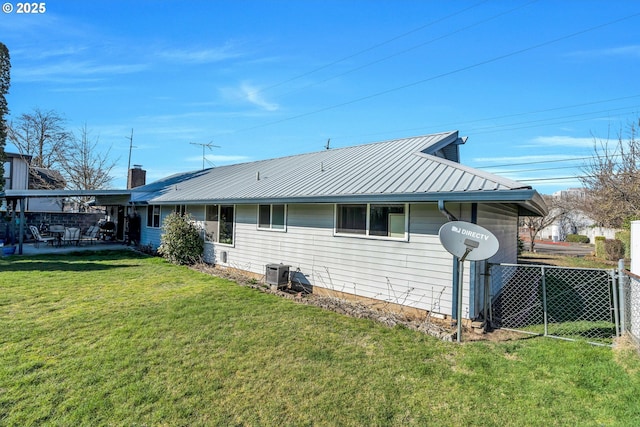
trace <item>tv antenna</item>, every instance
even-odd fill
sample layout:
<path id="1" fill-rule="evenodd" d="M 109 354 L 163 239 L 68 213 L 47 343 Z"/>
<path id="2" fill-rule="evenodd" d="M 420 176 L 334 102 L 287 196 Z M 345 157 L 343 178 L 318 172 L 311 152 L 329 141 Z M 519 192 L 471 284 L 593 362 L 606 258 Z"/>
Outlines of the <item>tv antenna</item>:
<path id="1" fill-rule="evenodd" d="M 130 137 L 124 137 L 128 139 L 129 139 L 129 154 L 128 158 L 127 177 L 127 189 L 130 188 L 130 181 L 129 172 L 131 168 L 131 162 L 132 148 L 135 148 L 132 144 L 133 138 L 133 128 L 132 128 Z"/>
<path id="2" fill-rule="evenodd" d="M 207 143 L 200 143 L 190 142 L 191 145 L 197 145 L 202 146 L 202 168 L 204 171 L 205 167 L 205 162 L 206 158 L 205 153 L 205 148 L 209 148 L 209 150 L 212 150 L 212 148 L 220 148 L 220 146 L 215 145 L 211 142 Z"/>

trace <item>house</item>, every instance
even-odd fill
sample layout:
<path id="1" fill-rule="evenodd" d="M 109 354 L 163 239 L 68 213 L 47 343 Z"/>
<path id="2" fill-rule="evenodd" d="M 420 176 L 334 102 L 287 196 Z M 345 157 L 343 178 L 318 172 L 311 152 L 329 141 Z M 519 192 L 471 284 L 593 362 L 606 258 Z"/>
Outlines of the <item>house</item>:
<path id="1" fill-rule="evenodd" d="M 31 166 L 30 164 L 32 157 L 28 155 L 23 155 L 15 153 L 5 153 L 4 171 L 5 185 L 5 190 L 20 190 L 31 189 L 29 190 L 61 189 L 65 188 L 66 183 L 60 172 L 50 169 Z M 61 198 L 39 198 L 30 200 L 24 210 L 31 212 L 57 212 L 61 211 L 63 206 Z M 0 210 L 5 211 L 7 210 L 6 202 L 4 199 Z"/>
<path id="2" fill-rule="evenodd" d="M 539 194 L 529 186 L 461 165 L 459 152 L 466 139 L 453 131 L 213 168 L 174 175 L 132 190 L 131 201 L 143 217 L 141 244 L 160 245 L 163 219 L 172 212 L 191 213 L 204 232 L 206 262 L 263 276 L 269 263 L 289 266 L 291 281 L 314 292 L 363 299 L 375 304 L 397 306 L 435 313 L 446 318 L 456 312 L 457 279 L 454 259 L 440 244 L 438 233 L 440 227 L 452 219 L 476 223 L 493 232 L 500 241 L 500 249 L 490 262 L 517 262 L 518 215 L 542 215 L 546 208 Z M 483 305 L 483 260 L 465 267 L 463 312 L 467 318 L 477 317 Z"/>
<path id="3" fill-rule="evenodd" d="M 555 220 L 553 224 L 540 230 L 539 235 L 540 238 L 556 241 L 565 241 L 568 234 L 575 234 L 584 235 L 589 238 L 589 242 L 594 243 L 597 237 L 601 236 L 607 239 L 615 239 L 616 233 L 623 230 L 618 229 L 608 228 L 600 226 L 577 207 L 569 210 Z M 557 191 L 550 196 L 561 201 L 569 201 L 572 205 L 579 206 L 584 205 L 587 201 L 587 191 L 583 188 L 569 188 L 569 189 Z M 551 209 L 549 214 L 553 214 L 553 209 Z"/>

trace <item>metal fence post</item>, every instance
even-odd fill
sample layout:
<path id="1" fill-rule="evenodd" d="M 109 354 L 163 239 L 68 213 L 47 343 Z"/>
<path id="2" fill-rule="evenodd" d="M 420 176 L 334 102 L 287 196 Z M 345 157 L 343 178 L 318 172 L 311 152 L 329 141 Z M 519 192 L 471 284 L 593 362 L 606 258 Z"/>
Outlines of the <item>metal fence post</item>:
<path id="1" fill-rule="evenodd" d="M 626 317 L 627 303 L 625 295 L 625 289 L 627 281 L 627 277 L 625 273 L 625 268 L 624 259 L 620 259 L 618 263 L 618 273 L 619 281 L 618 285 L 619 297 L 619 313 L 621 332 L 623 335 L 627 330 Z"/>
<path id="2" fill-rule="evenodd" d="M 610 271 L 611 279 L 611 295 L 613 302 L 613 314 L 615 325 L 616 336 L 619 337 L 620 335 L 619 310 L 618 299 L 618 283 L 619 271 L 617 275 L 616 269 Z"/>
<path id="3" fill-rule="evenodd" d="M 548 322 L 547 301 L 546 282 L 546 278 L 545 267 L 541 265 L 541 282 L 542 292 L 543 312 L 544 332 L 544 336 L 548 336 Z"/>

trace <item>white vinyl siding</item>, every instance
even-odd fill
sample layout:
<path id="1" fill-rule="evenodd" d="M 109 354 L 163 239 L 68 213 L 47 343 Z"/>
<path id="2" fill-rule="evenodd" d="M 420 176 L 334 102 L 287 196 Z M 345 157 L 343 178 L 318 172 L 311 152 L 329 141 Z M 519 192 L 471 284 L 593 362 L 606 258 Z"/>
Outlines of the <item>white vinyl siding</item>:
<path id="1" fill-rule="evenodd" d="M 234 247 L 222 247 L 214 244 L 214 250 L 207 252 L 216 258 L 210 261 L 220 262 L 220 251 L 227 251 L 227 266 L 264 275 L 266 263 L 282 263 L 289 266 L 296 279 L 314 286 L 447 314 L 451 314 L 451 297 L 453 258 L 440 244 L 437 231 L 447 220 L 438 210 L 436 204 L 418 204 L 410 206 L 409 226 L 411 233 L 409 240 L 354 239 L 349 237 L 334 236 L 334 204 L 301 204 L 287 206 L 287 233 L 256 233 L 257 221 L 257 205 L 237 205 L 236 210 L 236 229 Z"/>

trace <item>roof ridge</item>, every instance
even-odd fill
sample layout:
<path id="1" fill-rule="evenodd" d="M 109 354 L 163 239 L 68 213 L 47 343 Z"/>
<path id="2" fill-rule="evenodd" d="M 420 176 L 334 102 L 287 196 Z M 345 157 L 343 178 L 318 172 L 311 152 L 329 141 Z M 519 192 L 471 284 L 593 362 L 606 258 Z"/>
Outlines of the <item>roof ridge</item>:
<path id="1" fill-rule="evenodd" d="M 368 146 L 395 143 L 405 140 L 411 140 L 419 138 L 435 137 L 443 135 L 449 135 L 459 132 L 456 130 L 452 131 L 449 131 L 398 138 L 381 141 L 368 142 L 359 144 L 322 150 L 308 152 L 288 155 L 283 156 L 236 163 L 204 169 L 206 170 L 244 165 L 257 164 L 257 163 L 301 157 L 315 155 L 332 152 L 357 149 Z M 439 141 L 443 138 L 442 137 L 433 142 L 435 143 Z M 429 147 L 431 144 L 422 148 L 423 150 Z"/>

